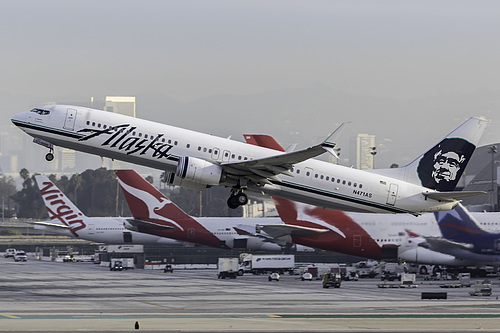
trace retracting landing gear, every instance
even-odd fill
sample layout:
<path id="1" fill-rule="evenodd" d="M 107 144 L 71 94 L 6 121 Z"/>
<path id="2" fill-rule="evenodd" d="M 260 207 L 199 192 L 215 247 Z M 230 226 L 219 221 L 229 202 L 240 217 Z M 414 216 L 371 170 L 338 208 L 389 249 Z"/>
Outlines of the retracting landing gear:
<path id="1" fill-rule="evenodd" d="M 234 209 L 238 208 L 239 206 L 244 205 L 248 203 L 248 198 L 246 194 L 240 189 L 233 189 L 230 196 L 227 201 L 227 204 L 229 208 Z"/>

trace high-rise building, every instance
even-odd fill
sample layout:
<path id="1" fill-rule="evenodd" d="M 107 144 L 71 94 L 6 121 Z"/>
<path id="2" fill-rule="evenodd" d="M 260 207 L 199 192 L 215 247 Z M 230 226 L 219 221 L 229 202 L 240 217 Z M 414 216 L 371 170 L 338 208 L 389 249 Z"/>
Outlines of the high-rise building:
<path id="1" fill-rule="evenodd" d="M 356 165 L 357 169 L 374 169 L 374 158 L 376 153 L 375 146 L 376 148 L 375 141 L 375 135 L 363 134 L 358 134 L 356 138 Z"/>
<path id="2" fill-rule="evenodd" d="M 136 117 L 136 102 L 135 97 L 117 96 L 106 96 L 104 106 L 104 110 L 129 116 Z"/>

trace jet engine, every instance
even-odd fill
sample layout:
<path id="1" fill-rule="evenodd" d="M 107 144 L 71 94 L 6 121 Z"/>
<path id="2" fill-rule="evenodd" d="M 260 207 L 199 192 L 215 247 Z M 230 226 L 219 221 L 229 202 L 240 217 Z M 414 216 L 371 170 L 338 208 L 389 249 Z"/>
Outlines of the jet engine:
<path id="1" fill-rule="evenodd" d="M 222 169 L 219 165 L 197 158 L 184 156 L 180 158 L 175 174 L 166 172 L 165 177 L 165 181 L 169 184 L 197 190 L 202 190 L 214 185 L 219 185 L 223 177 Z"/>

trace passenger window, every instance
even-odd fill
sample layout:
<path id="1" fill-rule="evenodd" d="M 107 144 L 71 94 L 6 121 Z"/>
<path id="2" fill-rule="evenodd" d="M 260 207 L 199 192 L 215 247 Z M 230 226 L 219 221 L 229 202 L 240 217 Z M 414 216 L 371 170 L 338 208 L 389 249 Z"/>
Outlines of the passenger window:
<path id="1" fill-rule="evenodd" d="M 342 184 L 345 185 L 346 183 L 345 179 L 344 181 L 343 179 Z"/>
<path id="2" fill-rule="evenodd" d="M 188 144 L 187 143 L 186 148 L 190 148 L 190 144 Z"/>
<path id="3" fill-rule="evenodd" d="M 306 172 L 306 176 L 310 176 L 310 172 L 308 172 L 310 171 Z"/>

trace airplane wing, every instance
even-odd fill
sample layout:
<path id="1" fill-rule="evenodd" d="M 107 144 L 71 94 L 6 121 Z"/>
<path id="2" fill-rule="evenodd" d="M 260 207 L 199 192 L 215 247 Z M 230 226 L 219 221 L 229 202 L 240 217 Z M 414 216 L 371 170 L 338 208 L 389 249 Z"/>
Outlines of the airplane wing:
<path id="1" fill-rule="evenodd" d="M 239 225 L 236 227 L 232 227 L 240 234 L 244 234 L 253 236 L 260 237 L 264 236 L 264 238 L 270 237 L 271 238 L 279 238 L 285 236 L 296 235 L 307 236 L 324 233 L 329 230 L 323 229 L 306 227 L 293 225 L 281 224 L 275 224 L 273 225 L 261 225 L 253 226 Z M 261 234 L 260 231 L 264 231 L 268 236 Z"/>
<path id="2" fill-rule="evenodd" d="M 268 157 L 240 162 L 232 162 L 222 163 L 221 165 L 229 175 L 233 175 L 239 177 L 245 177 L 255 182 L 271 183 L 266 178 L 276 179 L 277 174 L 284 174 L 290 176 L 294 175 L 288 170 L 295 164 L 313 158 L 322 154 L 326 151 L 335 156 L 335 152 L 333 148 L 337 145 L 334 142 L 343 131 L 347 123 L 343 123 L 325 140 L 321 143 L 301 150 L 281 153 Z"/>
<path id="3" fill-rule="evenodd" d="M 140 227 L 150 229 L 161 230 L 170 229 L 174 229 L 174 227 L 166 225 L 160 223 L 156 223 L 152 221 L 147 221 L 139 218 L 135 218 L 133 219 L 127 219 L 127 223 L 125 223 L 125 227 L 130 230 L 137 231 L 136 227 L 137 228 Z"/>
<path id="4" fill-rule="evenodd" d="M 479 195 L 486 194 L 486 192 L 482 191 L 462 191 L 440 192 L 429 192 L 425 191 L 427 192 L 423 192 L 424 196 L 428 198 L 440 201 L 446 201 L 450 202 L 462 200 L 466 198 Z"/>
<path id="5" fill-rule="evenodd" d="M 459 251 L 470 251 L 472 247 L 472 244 L 461 243 L 455 242 L 441 238 L 435 237 L 424 237 L 426 241 L 427 245 L 429 249 L 434 251 L 454 255 Z"/>

